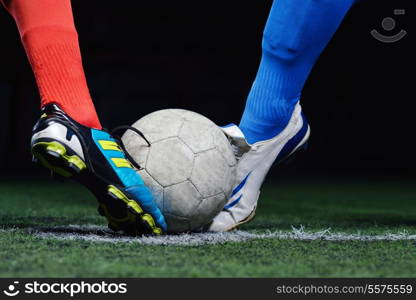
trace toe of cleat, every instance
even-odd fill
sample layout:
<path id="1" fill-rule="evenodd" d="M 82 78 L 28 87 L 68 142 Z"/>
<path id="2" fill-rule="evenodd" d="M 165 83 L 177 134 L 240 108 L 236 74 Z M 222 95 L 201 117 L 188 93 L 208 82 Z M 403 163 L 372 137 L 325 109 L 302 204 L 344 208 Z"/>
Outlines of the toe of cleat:
<path id="1" fill-rule="evenodd" d="M 131 221 L 131 224 L 137 223 L 133 227 L 137 228 L 138 227 L 143 227 L 147 229 L 146 231 L 150 233 L 155 235 L 159 235 L 163 234 L 162 229 L 157 226 L 155 221 L 153 217 L 149 214 L 145 213 L 139 204 L 139 203 L 134 200 L 130 199 L 119 189 L 113 185 L 109 185 L 107 189 L 108 189 L 108 193 L 111 198 L 115 200 L 122 201 L 127 209 L 127 213 L 128 217 Z M 134 232 L 134 228 L 130 228 L 133 230 Z"/>
<path id="2" fill-rule="evenodd" d="M 159 235 L 163 234 L 163 230 L 158 227 L 153 217 L 149 214 L 145 213 L 138 202 L 129 198 L 123 191 L 113 185 L 107 185 L 107 194 L 111 200 L 115 200 L 122 204 L 127 213 L 120 217 L 113 216 L 110 212 L 112 210 L 106 205 L 105 201 L 100 203 L 98 210 L 99 214 L 106 217 L 109 223 L 109 228 L 115 231 L 123 230 L 127 233 L 131 233 L 135 235 L 145 232 L 155 235 Z M 35 143 L 32 147 L 33 161 L 41 164 L 51 170 L 52 174 L 68 178 L 78 174 L 87 169 L 85 162 L 78 156 L 74 154 L 70 155 L 64 145 L 56 141 L 42 142 Z M 114 205 L 115 203 L 111 203 L 110 206 Z"/>

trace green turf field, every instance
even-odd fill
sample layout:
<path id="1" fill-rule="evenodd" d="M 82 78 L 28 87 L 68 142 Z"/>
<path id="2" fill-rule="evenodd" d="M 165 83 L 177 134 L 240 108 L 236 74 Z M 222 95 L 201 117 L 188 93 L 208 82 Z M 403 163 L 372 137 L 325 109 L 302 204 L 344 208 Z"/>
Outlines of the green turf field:
<path id="1" fill-rule="evenodd" d="M 248 240 L 196 246 L 182 245 L 156 245 L 131 242 L 105 242 L 58 239 L 54 237 L 42 237 L 33 233 L 46 228 L 67 228 L 69 224 L 78 225 L 87 224 L 105 225 L 104 221 L 96 212 L 96 202 L 82 187 L 69 183 L 58 183 L 53 181 L 25 182 L 3 180 L 0 184 L 0 277 L 176 277 L 402 277 L 416 277 L 416 240 L 408 238 L 416 234 L 416 188 L 410 184 L 333 182 L 306 183 L 300 184 L 270 183 L 264 187 L 256 219 L 240 229 L 259 236 Z M 261 238 L 260 233 L 289 232 L 302 226 L 309 234 L 331 228 L 330 233 L 352 234 L 356 236 L 384 237 L 388 234 L 398 234 L 406 238 L 391 241 L 329 240 L 325 238 L 312 240 L 295 240 L 288 238 Z"/>

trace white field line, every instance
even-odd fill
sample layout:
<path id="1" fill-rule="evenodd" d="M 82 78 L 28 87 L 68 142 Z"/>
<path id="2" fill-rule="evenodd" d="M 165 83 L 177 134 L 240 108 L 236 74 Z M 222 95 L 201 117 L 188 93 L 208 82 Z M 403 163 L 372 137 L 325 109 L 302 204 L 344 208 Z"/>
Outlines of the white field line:
<path id="1" fill-rule="evenodd" d="M 292 228 L 292 232 L 285 232 L 281 231 L 262 233 L 253 233 L 242 231 L 235 231 L 223 233 L 189 233 L 156 237 L 128 237 L 118 234 L 112 232 L 104 226 L 90 225 L 69 225 L 67 226 L 59 226 L 29 229 L 29 233 L 40 238 L 49 238 L 63 240 L 77 240 L 97 242 L 121 243 L 134 243 L 146 245 L 167 245 L 190 246 L 196 246 L 212 244 L 221 244 L 229 242 L 243 242 L 256 239 L 272 239 L 291 240 L 312 241 L 316 240 L 331 241 L 391 241 L 416 240 L 416 235 L 405 232 L 380 234 L 362 234 L 358 233 L 354 234 L 339 232 L 335 233 L 331 233 L 329 229 L 321 231 L 306 231 L 303 227 L 297 228 Z M 3 231 L 12 231 L 13 229 Z"/>

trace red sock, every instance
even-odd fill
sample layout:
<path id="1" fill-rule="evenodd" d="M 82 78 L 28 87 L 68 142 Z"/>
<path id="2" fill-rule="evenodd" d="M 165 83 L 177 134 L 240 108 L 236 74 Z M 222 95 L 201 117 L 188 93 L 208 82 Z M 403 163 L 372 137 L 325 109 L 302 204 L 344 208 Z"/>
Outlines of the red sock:
<path id="1" fill-rule="evenodd" d="M 70 0 L 0 0 L 16 21 L 22 41 L 34 73 L 41 97 L 41 106 L 51 103 L 56 103 L 71 117 L 78 122 L 86 126 L 101 129 L 97 114 L 88 89 L 82 63 L 77 32 L 74 25 Z"/>

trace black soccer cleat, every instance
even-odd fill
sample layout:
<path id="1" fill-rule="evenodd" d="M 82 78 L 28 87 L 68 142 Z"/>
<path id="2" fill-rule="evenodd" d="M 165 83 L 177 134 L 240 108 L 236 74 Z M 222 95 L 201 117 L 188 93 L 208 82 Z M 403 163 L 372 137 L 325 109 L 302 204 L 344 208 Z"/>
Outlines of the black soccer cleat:
<path id="1" fill-rule="evenodd" d="M 51 172 L 67 178 L 71 178 L 86 186 L 96 197 L 99 202 L 98 212 L 107 218 L 110 228 L 114 230 L 122 230 L 129 234 L 147 234 L 160 235 L 167 231 L 167 227 L 164 217 L 155 203 L 149 190 L 126 156 L 119 143 L 106 131 L 89 128 L 78 123 L 71 118 L 55 104 L 49 104 L 42 109 L 41 117 L 34 127 L 31 142 L 31 148 L 34 160 L 51 170 Z"/>

